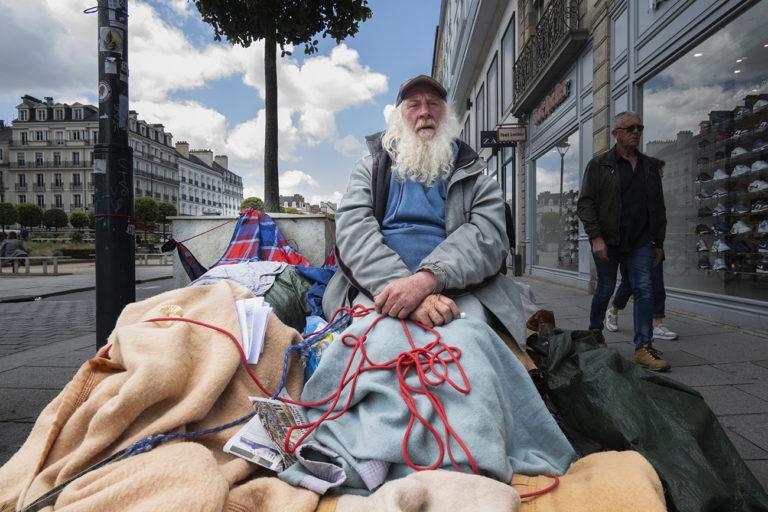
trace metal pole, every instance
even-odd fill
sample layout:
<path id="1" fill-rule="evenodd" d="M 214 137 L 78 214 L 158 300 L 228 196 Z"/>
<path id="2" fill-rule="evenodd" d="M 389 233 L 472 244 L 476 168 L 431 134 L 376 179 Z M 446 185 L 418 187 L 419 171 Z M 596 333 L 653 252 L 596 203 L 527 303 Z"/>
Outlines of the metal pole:
<path id="1" fill-rule="evenodd" d="M 98 69 L 99 123 L 98 142 L 95 147 L 93 174 L 96 199 L 95 237 L 96 241 L 96 321 L 97 347 L 103 346 L 114 327 L 118 317 L 125 305 L 135 301 L 135 260 L 133 206 L 132 151 L 128 144 L 128 53 L 127 0 L 98 0 Z"/>
<path id="2" fill-rule="evenodd" d="M 559 218 L 560 230 L 562 230 L 562 217 L 563 195 L 563 185 L 564 163 L 564 153 L 560 152 L 561 159 L 560 172 L 560 180 L 559 203 Z M 562 261 L 561 260 L 562 235 L 562 231 L 558 237 L 558 262 Z"/>

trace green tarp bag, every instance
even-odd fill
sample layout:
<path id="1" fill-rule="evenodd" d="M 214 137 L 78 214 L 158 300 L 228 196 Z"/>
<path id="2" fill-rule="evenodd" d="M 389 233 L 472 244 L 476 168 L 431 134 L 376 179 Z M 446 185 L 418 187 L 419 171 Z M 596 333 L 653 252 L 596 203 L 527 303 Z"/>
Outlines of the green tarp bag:
<path id="1" fill-rule="evenodd" d="M 613 349 L 597 349 L 595 340 L 588 331 L 557 331 L 550 337 L 545 366 L 545 376 L 548 393 L 561 419 L 567 426 L 607 450 L 635 450 L 642 454 L 653 466 L 664 484 L 668 510 L 681 512 L 746 511 L 768 511 L 768 496 L 743 461 L 713 413 L 700 394 L 693 389 L 647 370 L 623 358 Z"/>

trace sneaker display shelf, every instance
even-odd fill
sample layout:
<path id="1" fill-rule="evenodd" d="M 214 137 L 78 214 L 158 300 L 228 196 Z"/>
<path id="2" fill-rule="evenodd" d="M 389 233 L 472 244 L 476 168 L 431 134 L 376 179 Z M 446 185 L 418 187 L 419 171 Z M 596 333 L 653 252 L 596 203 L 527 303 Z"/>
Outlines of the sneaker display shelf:
<path id="1" fill-rule="evenodd" d="M 723 273 L 727 274 L 729 279 L 738 278 L 765 281 L 768 275 L 768 153 L 768 99 L 748 97 L 743 104 L 730 111 L 712 112 L 709 120 L 702 122 L 700 132 L 692 137 L 695 149 L 695 166 L 690 178 L 693 182 L 689 189 L 695 201 L 697 217 L 688 219 L 689 230 L 686 234 L 686 245 L 691 263 L 703 273 L 714 278 Z"/>

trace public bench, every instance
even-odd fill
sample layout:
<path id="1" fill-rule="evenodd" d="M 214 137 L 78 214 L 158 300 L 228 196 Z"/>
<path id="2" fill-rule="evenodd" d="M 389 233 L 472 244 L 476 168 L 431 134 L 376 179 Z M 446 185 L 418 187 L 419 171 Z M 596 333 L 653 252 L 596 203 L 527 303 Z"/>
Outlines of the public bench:
<path id="1" fill-rule="evenodd" d="M 48 262 L 52 263 L 53 267 L 53 274 L 58 274 L 58 269 L 59 261 L 69 259 L 71 258 L 68 256 L 39 256 L 37 257 L 0 257 L 0 273 L 3 273 L 4 268 L 9 260 L 11 263 L 11 273 L 16 274 L 20 273 L 20 267 L 22 263 L 26 274 L 30 274 L 30 269 L 31 263 L 35 263 L 39 262 L 42 266 L 44 274 L 48 274 Z"/>
<path id="2" fill-rule="evenodd" d="M 136 263 L 144 265 L 149 265 L 151 260 L 157 260 L 156 264 L 161 265 L 171 265 L 172 261 L 173 253 L 135 253 Z"/>

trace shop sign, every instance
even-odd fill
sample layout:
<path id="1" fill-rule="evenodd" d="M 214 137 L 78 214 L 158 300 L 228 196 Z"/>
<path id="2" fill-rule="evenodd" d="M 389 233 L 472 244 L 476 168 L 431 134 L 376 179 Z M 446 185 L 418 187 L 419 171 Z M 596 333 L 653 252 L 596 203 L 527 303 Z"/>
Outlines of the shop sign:
<path id="1" fill-rule="evenodd" d="M 497 136 L 497 131 L 481 131 L 480 135 L 481 141 L 480 148 L 494 148 L 498 147 Z"/>
<path id="2" fill-rule="evenodd" d="M 534 125 L 538 126 L 560 105 L 569 97 L 571 88 L 571 80 L 569 79 L 558 83 L 534 110 L 531 116 Z"/>
<path id="3" fill-rule="evenodd" d="M 511 145 L 518 142 L 525 142 L 527 139 L 527 125 L 520 123 L 516 123 L 514 124 L 501 125 L 497 129 L 497 142 L 502 145 Z"/>

